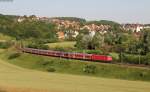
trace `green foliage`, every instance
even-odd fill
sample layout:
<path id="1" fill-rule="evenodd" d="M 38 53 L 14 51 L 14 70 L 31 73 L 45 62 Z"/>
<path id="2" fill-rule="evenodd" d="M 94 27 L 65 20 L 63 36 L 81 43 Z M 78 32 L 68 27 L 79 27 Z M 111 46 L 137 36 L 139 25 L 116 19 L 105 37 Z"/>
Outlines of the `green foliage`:
<path id="1" fill-rule="evenodd" d="M 104 36 L 98 32 L 96 32 L 96 33 L 92 39 L 91 45 L 92 43 L 92 48 L 97 49 L 101 48 L 104 44 Z"/>
<path id="2" fill-rule="evenodd" d="M 10 42 L 0 42 L 0 48 L 5 49 L 10 48 L 8 47 L 12 46 L 12 43 Z"/>
<path id="3" fill-rule="evenodd" d="M 109 45 L 114 45 L 115 43 L 115 37 L 113 33 L 109 32 L 108 33 L 104 35 L 104 42 L 108 44 Z"/>
<path id="4" fill-rule="evenodd" d="M 49 72 L 55 72 L 56 71 L 55 68 L 51 67 L 48 67 L 47 70 Z"/>
<path id="5" fill-rule="evenodd" d="M 102 55 L 104 53 L 100 50 L 86 50 L 85 52 L 89 54 L 98 54 Z"/>
<path id="6" fill-rule="evenodd" d="M 76 22 L 85 23 L 87 21 L 85 19 L 73 17 L 54 17 L 54 18 L 62 20 L 63 20 L 76 21 Z"/>
<path id="7" fill-rule="evenodd" d="M 141 40 L 140 38 L 141 43 L 139 47 L 139 48 L 143 48 L 144 54 L 146 55 L 149 51 L 150 53 L 150 29 L 145 29 L 145 31 L 144 29 L 142 33 Z"/>
<path id="8" fill-rule="evenodd" d="M 79 34 L 84 35 L 88 35 L 89 34 L 89 30 L 87 29 L 82 29 L 84 30 L 80 30 L 79 33 Z"/>
<path id="9" fill-rule="evenodd" d="M 83 68 L 83 72 L 87 73 L 92 74 L 96 73 L 96 66 L 94 65 L 87 65 Z"/>
<path id="10" fill-rule="evenodd" d="M 111 53 L 108 55 L 112 56 L 113 60 L 113 62 L 118 62 L 120 57 L 119 58 L 119 54 L 117 53 Z"/>
<path id="11" fill-rule="evenodd" d="M 77 41 L 77 42 L 75 46 L 78 48 L 83 49 L 91 49 L 92 47 L 91 43 L 92 45 L 92 37 L 89 35 L 80 34 L 79 36 L 78 34 Z"/>
<path id="12" fill-rule="evenodd" d="M 116 26 L 114 25 L 119 26 L 119 23 L 117 23 L 113 21 L 103 20 L 99 20 L 101 21 L 92 21 L 86 23 L 88 24 L 92 24 L 101 25 L 105 25 Z"/>
<path id="13" fill-rule="evenodd" d="M 146 60 L 145 64 L 147 65 L 150 65 L 150 51 L 149 53 L 147 53 L 146 58 L 145 62 Z"/>
<path id="14" fill-rule="evenodd" d="M 98 32 L 97 31 L 96 36 L 95 34 L 93 38 L 89 33 L 83 32 L 81 33 L 77 36 L 76 42 L 77 41 L 75 46 L 80 49 L 98 49 L 102 47 L 104 43 L 104 39 L 103 35 L 102 35 Z"/>
<path id="15" fill-rule="evenodd" d="M 138 55 L 127 54 L 123 54 L 122 57 L 122 63 L 136 64 L 140 64 L 149 65 L 150 63 L 148 60 L 148 57 L 147 59 L 148 55 L 146 58 L 146 56 Z"/>
<path id="16" fill-rule="evenodd" d="M 8 59 L 14 59 L 21 56 L 21 53 L 13 53 L 9 55 Z"/>
<path id="17" fill-rule="evenodd" d="M 57 46 L 58 47 L 53 48 L 54 50 L 59 51 L 67 51 L 65 48 Z"/>
<path id="18" fill-rule="evenodd" d="M 38 21 L 31 21 L 31 19 L 30 18 L 25 20 L 26 21 L 20 22 L 18 24 L 17 19 L 17 17 L 8 16 L 4 15 L 0 15 L 0 31 L 1 29 L 0 33 L 2 33 L 9 36 L 16 38 L 17 40 L 24 39 L 34 38 L 39 39 L 57 39 L 55 30 L 55 26 L 54 24 Z"/>
<path id="19" fill-rule="evenodd" d="M 85 19 L 70 17 L 56 17 L 56 19 L 74 21 L 79 22 L 82 24 L 89 24 L 104 25 L 108 25 L 111 27 L 110 28 L 106 34 L 101 35 L 100 33 L 95 33 L 97 34 L 93 37 L 89 34 L 89 30 L 84 29 L 79 31 L 80 32 L 76 39 L 76 45 L 75 46 L 80 50 L 86 50 L 88 49 L 93 50 L 97 50 L 95 51 L 86 52 L 86 53 L 95 54 L 102 53 L 96 51 L 100 49 L 103 53 L 108 54 L 110 51 L 119 53 L 120 59 L 120 61 L 124 59 L 121 59 L 122 53 L 126 55 L 122 58 L 126 59 L 123 61 L 127 61 L 127 63 L 139 63 L 139 60 L 143 64 L 149 64 L 149 58 L 148 58 L 150 50 L 150 29 L 145 29 L 141 32 L 138 34 L 126 32 L 123 32 L 123 31 L 118 23 L 111 21 L 104 20 L 98 21 L 91 21 L 86 23 Z M 46 45 L 42 45 L 44 44 L 57 41 L 56 30 L 56 25 L 53 24 L 48 22 L 33 20 L 31 20 L 37 16 L 33 15 L 29 16 L 31 17 L 24 16 L 25 20 L 21 22 L 17 22 L 17 20 L 19 16 L 0 15 L 0 33 L 6 35 L 11 38 L 16 38 L 16 40 L 25 40 L 32 39 L 32 43 L 31 43 L 27 46 L 31 48 L 44 49 L 48 49 L 50 48 Z M 68 28 L 63 31 L 68 32 L 68 36 L 67 40 L 75 40 L 72 36 L 73 35 L 72 31 L 74 31 L 72 27 Z M 65 51 L 71 51 L 76 50 L 76 48 L 72 48 L 66 47 L 65 48 L 59 47 L 55 47 L 54 50 Z M 0 48 L 9 48 L 12 44 L 9 42 L 0 42 Z M 126 54 L 134 54 L 138 56 L 145 55 L 144 57 L 145 57 L 143 61 L 138 59 L 141 57 L 134 58 L 134 57 L 127 56 Z"/>
<path id="20" fill-rule="evenodd" d="M 31 43 L 33 44 L 28 44 L 27 47 L 30 48 L 41 49 L 48 50 L 49 48 L 49 46 L 44 44 L 43 44 Z"/>
<path id="21" fill-rule="evenodd" d="M 85 38 L 87 36 L 88 36 L 89 32 L 88 30 L 81 30 L 79 34 L 76 38 L 76 42 L 75 47 L 82 49 L 86 49 L 88 44 L 88 40 L 86 41 L 84 41 L 83 36 Z M 89 38 L 90 38 L 91 37 L 89 37 Z M 87 37 L 87 38 L 88 38 L 88 37 Z"/>
<path id="22" fill-rule="evenodd" d="M 117 65 L 108 64 L 104 64 L 92 62 L 82 62 L 78 60 L 63 59 L 61 58 L 48 57 L 38 56 L 30 54 L 22 54 L 21 56 L 15 59 L 8 60 L 10 63 L 15 64 L 22 67 L 27 68 L 40 70 L 44 71 L 48 71 L 49 70 L 46 70 L 50 68 L 50 72 L 55 72 L 57 71 L 59 73 L 65 73 L 81 75 L 87 75 L 99 77 L 112 78 L 116 78 L 130 80 L 135 80 L 150 81 L 150 71 L 149 69 L 141 68 L 128 67 L 124 67 Z M 54 68 L 55 70 L 55 71 L 53 70 Z"/>

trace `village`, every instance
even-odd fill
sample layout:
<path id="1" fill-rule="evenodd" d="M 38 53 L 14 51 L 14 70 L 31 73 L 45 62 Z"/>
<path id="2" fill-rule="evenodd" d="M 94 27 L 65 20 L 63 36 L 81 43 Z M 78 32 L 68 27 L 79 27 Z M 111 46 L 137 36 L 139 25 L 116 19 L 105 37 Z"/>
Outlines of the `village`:
<path id="1" fill-rule="evenodd" d="M 71 33 L 72 35 L 72 37 L 76 38 L 79 33 L 80 30 L 84 30 L 85 28 L 93 37 L 97 31 L 98 32 L 99 32 L 103 34 L 108 32 L 111 31 L 111 27 L 113 26 L 107 25 L 102 24 L 98 25 L 94 23 L 86 24 L 86 23 L 83 25 L 81 25 L 79 21 L 74 21 L 65 19 L 65 20 L 57 18 L 58 17 L 54 18 L 42 17 L 38 17 L 34 15 L 30 15 L 32 16 L 24 16 L 18 17 L 17 21 L 19 22 L 23 22 L 24 20 L 29 19 L 31 21 L 42 21 L 55 24 L 57 28 L 56 27 L 57 34 L 59 39 L 65 39 L 67 37 L 67 33 Z M 130 24 L 132 23 L 128 23 L 124 24 L 120 24 L 121 29 L 126 30 L 124 31 L 129 31 L 137 33 L 144 29 L 146 29 L 150 28 L 150 25 L 148 24 L 142 24 L 136 23 Z"/>

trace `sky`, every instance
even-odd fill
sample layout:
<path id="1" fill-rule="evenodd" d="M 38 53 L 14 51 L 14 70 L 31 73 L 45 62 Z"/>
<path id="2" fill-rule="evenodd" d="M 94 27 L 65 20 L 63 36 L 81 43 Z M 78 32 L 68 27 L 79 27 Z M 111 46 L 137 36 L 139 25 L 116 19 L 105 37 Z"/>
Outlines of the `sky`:
<path id="1" fill-rule="evenodd" d="M 84 18 L 88 20 L 110 20 L 115 21 L 121 23 L 150 23 L 150 0 L 14 0 L 11 2 L 5 1 L 4 3 L 4 0 L 0 0 L 0 12 L 1 14 L 14 15 L 33 15 L 51 17 L 77 17 Z"/>

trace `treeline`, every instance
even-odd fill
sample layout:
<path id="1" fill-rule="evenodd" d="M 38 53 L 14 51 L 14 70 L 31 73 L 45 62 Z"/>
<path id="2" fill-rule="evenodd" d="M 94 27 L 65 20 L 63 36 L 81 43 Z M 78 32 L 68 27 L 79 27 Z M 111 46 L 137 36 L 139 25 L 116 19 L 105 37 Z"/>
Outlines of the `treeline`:
<path id="1" fill-rule="evenodd" d="M 72 17 L 54 17 L 54 18 L 62 20 L 66 20 L 79 22 L 85 23 L 86 21 L 86 20 L 82 18 Z"/>
<path id="2" fill-rule="evenodd" d="M 102 25 L 106 25 L 115 26 L 119 26 L 120 24 L 116 22 L 112 21 L 105 20 L 102 20 L 98 21 L 90 21 L 85 24 L 91 24 Z"/>
<path id="3" fill-rule="evenodd" d="M 91 36 L 90 33 L 85 30 L 82 30 L 79 35 L 78 35 L 76 40 L 77 42 L 75 46 L 80 49 L 98 50 L 102 51 L 102 54 L 109 55 L 109 53 L 118 53 L 119 59 L 114 58 L 114 61 L 128 63 L 140 64 L 144 64 L 149 65 L 150 63 L 150 58 L 148 58 L 150 53 L 150 29 L 145 29 L 138 33 L 135 33 L 120 31 L 119 30 L 115 32 L 115 31 L 108 32 L 105 34 L 99 33 L 101 32 L 96 32 L 94 36 Z M 133 56 L 136 55 L 136 57 Z"/>
<path id="4" fill-rule="evenodd" d="M 48 39 L 52 41 L 52 40 L 56 40 L 57 38 L 55 30 L 55 25 L 50 23 L 47 23 L 39 21 L 32 21 L 26 20 L 22 22 L 17 22 L 17 16 L 15 17 L 16 16 L 12 16 L 0 15 L 0 33 L 16 38 L 16 40 L 32 39 Z"/>

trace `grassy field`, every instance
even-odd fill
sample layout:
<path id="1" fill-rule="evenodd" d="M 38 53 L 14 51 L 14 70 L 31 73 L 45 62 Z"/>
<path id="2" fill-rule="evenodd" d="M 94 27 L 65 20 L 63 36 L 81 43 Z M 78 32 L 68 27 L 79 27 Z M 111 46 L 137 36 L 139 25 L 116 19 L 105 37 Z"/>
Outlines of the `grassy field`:
<path id="1" fill-rule="evenodd" d="M 8 36 L 4 35 L 0 33 L 0 42 L 4 42 L 10 40 L 12 40 L 12 38 Z"/>
<path id="2" fill-rule="evenodd" d="M 49 73 L 31 70 L 26 69 L 18 67 L 14 65 L 12 65 L 0 59 L 0 90 L 5 90 L 1 92 L 49 92 L 47 91 L 52 92 L 149 92 L 150 88 L 150 84 L 149 82 L 131 81 L 120 80 L 112 79 L 99 78 L 93 77 L 79 76 L 63 74 L 53 73 Z"/>
<path id="3" fill-rule="evenodd" d="M 134 80 L 150 81 L 150 69 L 148 68 L 143 68 L 133 67 L 123 66 L 111 64 L 102 63 L 94 62 L 90 62 L 79 60 L 65 59 L 61 58 L 49 57 L 42 56 L 29 54 L 23 53 L 18 56 L 19 57 L 11 58 L 10 60 L 10 57 L 14 56 L 16 52 L 8 50 L 6 51 L 0 55 L 1 58 L 6 61 L 12 64 L 23 67 L 24 68 L 32 69 L 37 70 L 49 72 L 61 73 L 78 75 L 82 75 L 98 77 L 113 78 L 117 79 Z"/>
<path id="4" fill-rule="evenodd" d="M 54 43 L 46 44 L 49 45 L 50 48 L 55 48 L 59 47 L 64 48 L 76 48 L 74 46 L 76 42 L 72 41 L 68 42 L 70 41 L 66 42 L 68 41 L 64 42 L 62 42 Z"/>

